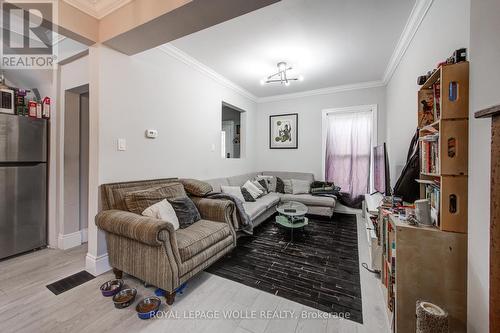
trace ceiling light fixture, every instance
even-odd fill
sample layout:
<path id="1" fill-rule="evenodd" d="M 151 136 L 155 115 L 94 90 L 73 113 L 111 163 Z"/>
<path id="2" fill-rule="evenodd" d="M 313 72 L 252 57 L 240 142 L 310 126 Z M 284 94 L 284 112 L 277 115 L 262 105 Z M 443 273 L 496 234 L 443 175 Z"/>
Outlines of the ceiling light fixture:
<path id="1" fill-rule="evenodd" d="M 287 71 L 292 70 L 292 66 L 288 66 L 286 62 L 280 62 L 277 64 L 278 70 L 278 72 L 273 74 L 269 76 L 265 79 L 260 80 L 261 85 L 263 85 L 267 83 L 279 83 L 283 85 L 288 86 L 290 85 L 290 81 L 303 81 L 303 76 L 299 74 L 299 77 L 295 78 L 288 78 L 287 73 Z"/>

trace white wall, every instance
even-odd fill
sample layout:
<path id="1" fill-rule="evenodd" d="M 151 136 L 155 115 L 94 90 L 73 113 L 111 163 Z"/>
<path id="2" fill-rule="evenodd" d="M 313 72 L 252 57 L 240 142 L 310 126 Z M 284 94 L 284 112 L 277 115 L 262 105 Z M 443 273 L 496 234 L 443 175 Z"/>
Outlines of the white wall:
<path id="1" fill-rule="evenodd" d="M 157 49 L 150 50 L 130 57 L 101 46 L 100 51 L 100 86 L 104 88 L 99 93 L 100 132 L 99 139 L 100 154 L 99 159 L 99 183 L 168 177 L 185 177 L 206 178 L 240 174 L 254 170 L 256 161 L 255 144 L 256 104 L 253 102 L 180 61 Z M 220 156 L 220 139 L 222 100 L 246 111 L 243 115 L 246 128 L 242 128 L 244 142 L 242 148 L 244 158 L 223 160 Z M 157 129 L 159 134 L 157 139 L 147 139 L 144 134 L 146 129 Z M 127 139 L 127 151 L 117 151 L 117 138 Z M 211 151 L 212 144 L 216 147 L 215 151 Z"/>
<path id="2" fill-rule="evenodd" d="M 405 163 L 410 142 L 416 130 L 417 122 L 417 95 L 418 87 L 416 81 L 418 76 L 423 75 L 434 68 L 439 62 L 444 60 L 452 54 L 455 49 L 469 46 L 469 18 L 470 0 L 435 0 L 429 10 L 387 86 L 386 92 L 387 96 L 387 138 L 391 180 L 393 186 L 400 175 L 401 170 Z"/>
<path id="3" fill-rule="evenodd" d="M 468 276 L 468 332 L 477 333 L 488 331 L 489 298 L 489 251 L 490 203 L 491 145 L 490 141 L 491 127 L 491 119 L 474 119 L 473 113 L 483 108 L 500 103 L 499 87 L 500 83 L 500 45 L 499 41 L 500 23 L 500 2 L 496 0 L 472 0 L 471 5 L 470 59 L 471 63 L 469 137 L 470 142 L 469 157 L 469 199 Z"/>
<path id="4" fill-rule="evenodd" d="M 305 97 L 258 104 L 257 133 L 256 143 L 258 148 L 257 170 L 287 171 L 310 172 L 315 174 L 315 178 L 323 179 L 321 163 L 322 159 L 322 110 L 326 109 L 373 104 L 378 104 L 378 138 L 379 144 L 385 140 L 385 87 L 378 87 Z M 269 115 L 298 113 L 298 149 L 269 149 Z"/>

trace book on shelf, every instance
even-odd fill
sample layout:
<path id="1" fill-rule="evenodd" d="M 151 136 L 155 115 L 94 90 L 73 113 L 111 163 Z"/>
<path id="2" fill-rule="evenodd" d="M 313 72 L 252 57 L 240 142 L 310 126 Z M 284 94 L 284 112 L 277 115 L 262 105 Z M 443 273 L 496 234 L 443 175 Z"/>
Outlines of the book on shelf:
<path id="1" fill-rule="evenodd" d="M 428 174 L 439 174 L 439 134 L 432 134 L 420 138 L 421 144 L 421 172 Z"/>

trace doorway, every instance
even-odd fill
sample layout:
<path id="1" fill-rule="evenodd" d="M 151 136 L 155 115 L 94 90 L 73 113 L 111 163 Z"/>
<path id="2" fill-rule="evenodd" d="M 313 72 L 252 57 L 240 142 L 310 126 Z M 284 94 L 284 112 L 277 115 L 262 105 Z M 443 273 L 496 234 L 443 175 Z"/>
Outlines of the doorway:
<path id="1" fill-rule="evenodd" d="M 222 110 L 221 141 L 221 158 L 235 158 L 237 159 L 242 157 L 242 149 L 243 135 L 242 130 L 244 123 L 244 111 L 227 103 L 222 102 Z"/>
<path id="2" fill-rule="evenodd" d="M 89 86 L 85 85 L 65 91 L 64 110 L 64 152 L 63 219 L 61 223 L 60 234 L 60 239 L 62 236 L 63 241 L 59 243 L 59 247 L 65 249 L 87 242 L 88 218 L 89 174 Z"/>

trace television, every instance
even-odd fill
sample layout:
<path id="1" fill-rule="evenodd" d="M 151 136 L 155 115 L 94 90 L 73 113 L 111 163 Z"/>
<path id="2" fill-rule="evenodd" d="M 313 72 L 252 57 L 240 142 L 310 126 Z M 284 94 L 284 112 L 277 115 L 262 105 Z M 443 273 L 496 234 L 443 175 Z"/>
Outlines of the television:
<path id="1" fill-rule="evenodd" d="M 390 182 L 389 166 L 386 145 L 384 142 L 382 145 L 379 145 L 373 148 L 373 161 L 374 165 L 373 168 L 374 176 L 373 174 L 374 183 L 374 187 L 375 191 L 385 195 L 391 195 Z"/>

